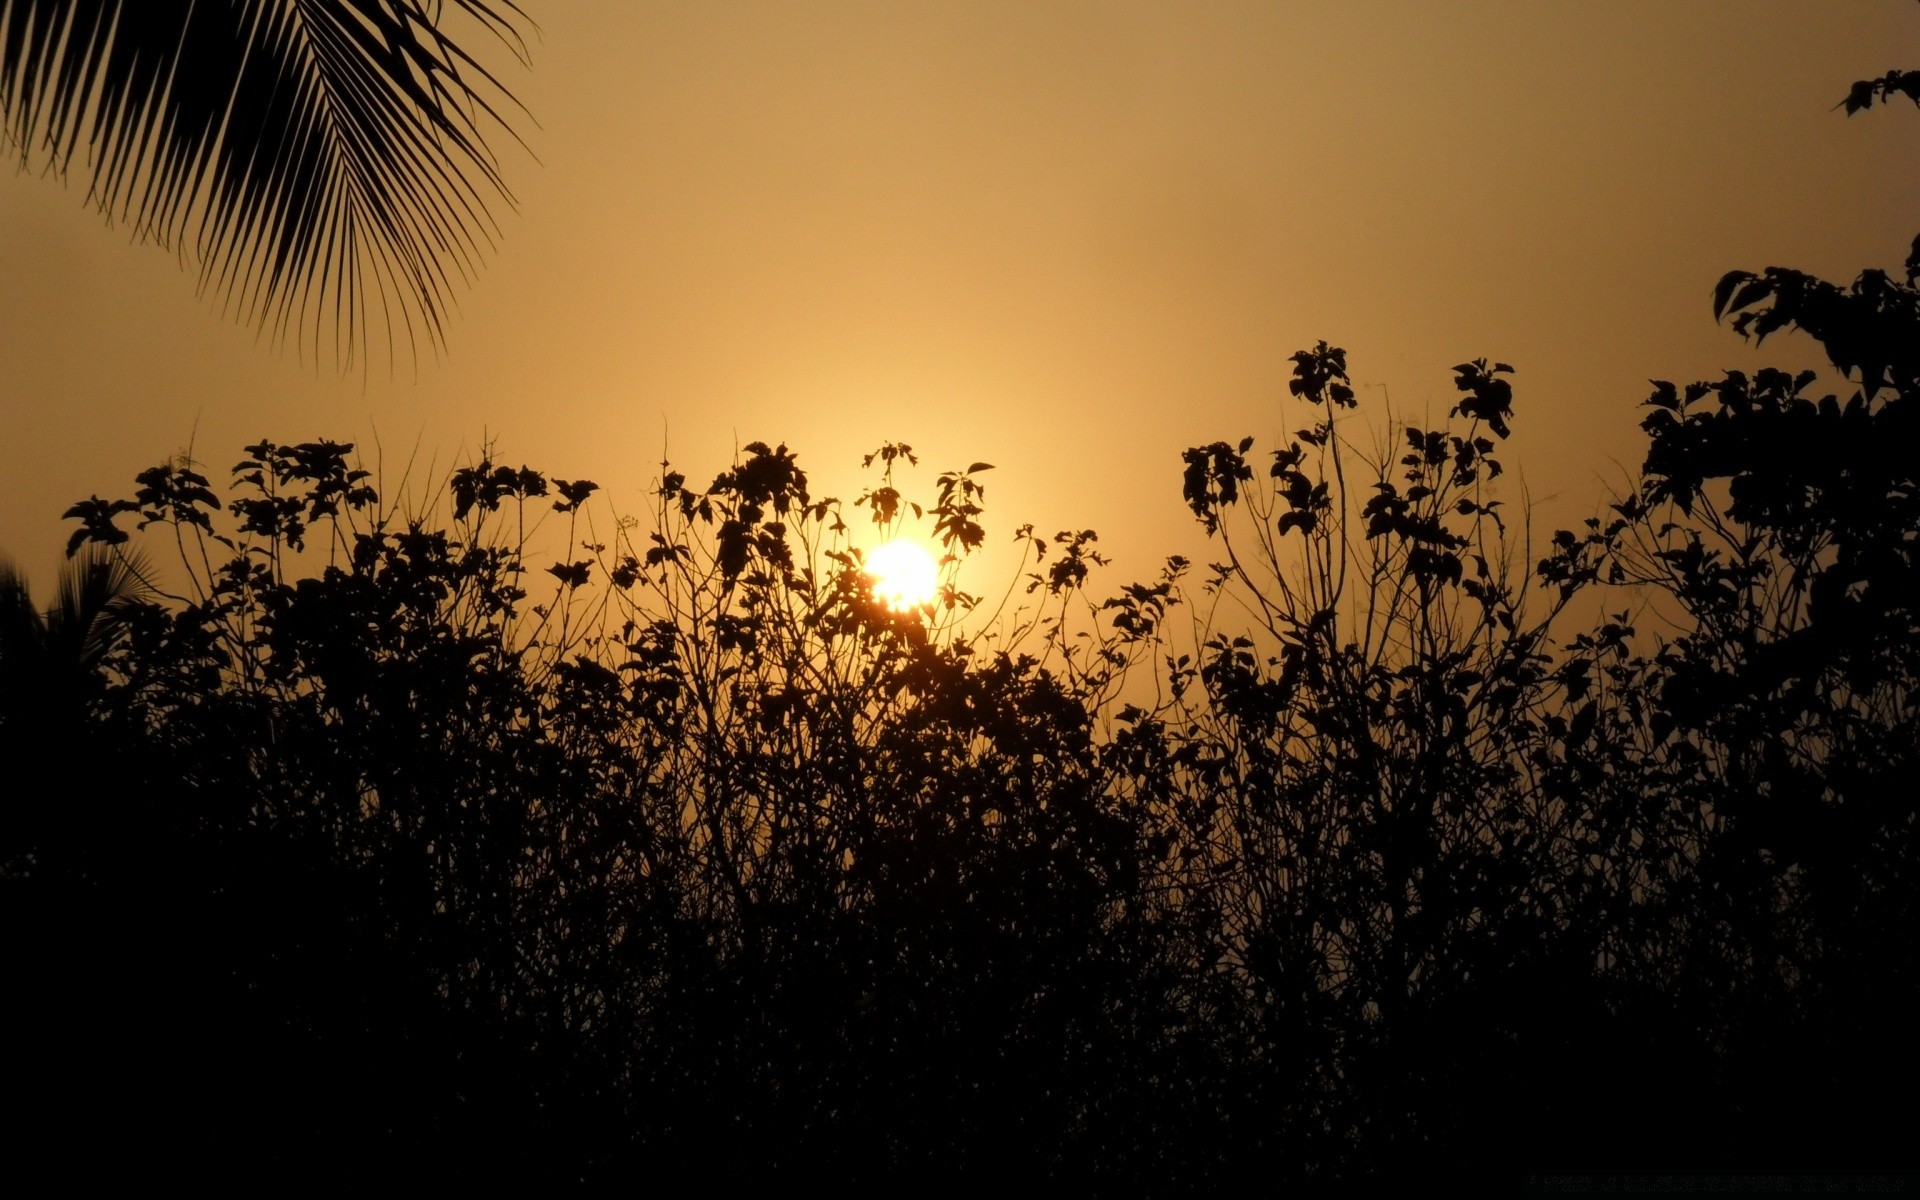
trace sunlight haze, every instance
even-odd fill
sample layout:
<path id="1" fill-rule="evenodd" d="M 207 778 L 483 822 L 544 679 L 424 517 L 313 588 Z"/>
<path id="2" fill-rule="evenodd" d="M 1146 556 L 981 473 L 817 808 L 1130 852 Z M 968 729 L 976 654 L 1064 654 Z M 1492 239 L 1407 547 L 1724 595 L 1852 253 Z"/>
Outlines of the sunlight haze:
<path id="1" fill-rule="evenodd" d="M 1000 554 L 1015 527 L 1097 529 L 1115 564 L 1095 591 L 1154 574 L 1162 557 L 1200 544 L 1180 497 L 1180 451 L 1199 442 L 1278 434 L 1304 423 L 1284 405 L 1289 355 L 1321 338 L 1345 347 L 1365 405 L 1389 396 L 1402 416 L 1445 413 L 1454 363 L 1483 355 L 1516 365 L 1517 421 L 1508 460 L 1549 524 L 1579 520 L 1639 458 L 1638 407 L 1650 377 L 1690 379 L 1764 362 L 1819 366 L 1800 342 L 1753 351 L 1711 320 L 1710 289 L 1728 269 L 1788 265 L 1842 280 L 1905 255 L 1920 191 L 1920 113 L 1900 104 L 1868 121 L 1835 111 L 1847 83 L 1911 61 L 1920 47 L 1920 15 L 1907 0 L 1830 3 L 1053 3 L 613 4 L 524 0 L 540 30 L 528 72 L 497 51 L 487 59 L 532 114 L 516 123 L 529 151 L 494 137 L 518 209 L 503 213 L 501 245 L 448 322 L 445 352 L 343 379 L 225 319 L 173 257 L 106 226 L 76 186 L 17 172 L 0 181 L 0 361 L 5 363 L 0 549 L 49 583 L 67 533 L 59 513 L 80 497 L 128 495 L 135 472 L 191 446 L 219 485 L 245 442 L 325 438 L 382 446 L 390 475 L 412 455 L 444 472 L 491 439 L 500 460 L 599 483 L 619 511 L 646 514 L 663 449 L 698 488 L 754 439 L 794 446 L 817 494 L 857 495 L 860 456 L 888 439 L 912 443 L 923 459 L 900 489 L 925 500 L 939 471 L 988 458 L 987 544 Z"/>
<path id="2" fill-rule="evenodd" d="M 905 612 L 931 602 L 934 598 L 939 584 L 938 569 L 931 554 L 915 540 L 898 539 L 883 543 L 866 556 L 865 567 L 874 580 L 874 595 L 895 612 Z"/>

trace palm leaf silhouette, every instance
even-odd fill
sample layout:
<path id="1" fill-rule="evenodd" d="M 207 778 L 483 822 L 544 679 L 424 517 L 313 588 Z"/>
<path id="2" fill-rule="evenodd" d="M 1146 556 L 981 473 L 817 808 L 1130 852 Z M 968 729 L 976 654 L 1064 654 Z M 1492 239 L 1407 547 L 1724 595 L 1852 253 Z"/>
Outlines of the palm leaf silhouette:
<path id="1" fill-rule="evenodd" d="M 17 718 L 29 709 L 43 709 L 77 693 L 83 677 L 96 669 L 126 631 L 129 608 L 153 593 L 146 580 L 152 569 L 145 557 L 90 544 L 68 562 L 60 579 L 55 606 L 44 611 L 34 607 L 26 578 L 13 563 L 0 558 L 0 718 Z"/>
<path id="2" fill-rule="evenodd" d="M 384 338 L 390 356 L 402 341 L 413 351 L 422 334 L 438 349 L 455 278 L 470 279 L 497 232 L 488 201 L 511 200 L 481 129 L 511 129 L 496 106 L 518 105 L 500 82 L 441 29 L 448 9 L 525 60 L 522 10 L 507 0 L 49 0 L 0 0 L 0 120 L 20 161 L 65 178 L 78 158 L 90 173 L 89 199 L 109 217 L 199 265 L 202 287 L 222 295 L 227 309 L 282 341 L 291 333 L 303 345 L 331 342 L 341 371 L 351 368 L 363 343 Z"/>

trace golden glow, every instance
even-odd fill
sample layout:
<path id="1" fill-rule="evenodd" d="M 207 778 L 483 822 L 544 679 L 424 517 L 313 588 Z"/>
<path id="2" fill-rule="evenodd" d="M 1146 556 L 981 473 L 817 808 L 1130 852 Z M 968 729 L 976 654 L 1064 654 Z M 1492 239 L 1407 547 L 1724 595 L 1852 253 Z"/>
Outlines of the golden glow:
<path id="1" fill-rule="evenodd" d="M 1829 364 L 1807 338 L 1744 343 L 1711 318 L 1711 287 L 1726 271 L 1784 265 L 1847 281 L 1862 266 L 1896 267 L 1914 235 L 1914 111 L 1836 112 L 1850 81 L 1898 66 L 1916 27 L 1913 3 L 1328 4 L 928 0 L 917 4 L 538 4 L 531 71 L 486 38 L 466 39 L 538 120 L 520 119 L 533 153 L 489 136 L 519 207 L 447 326 L 446 353 L 344 379 L 268 347 L 193 297 L 197 274 L 86 206 L 82 154 L 66 187 L 36 171 L 0 171 L 0 362 L 0 550 L 44 582 L 59 575 L 76 499 L 127 494 L 133 475 L 190 440 L 211 460 L 260 438 L 356 440 L 373 463 L 373 428 L 444 465 L 493 437 L 508 458 L 641 501 L 662 448 L 693 481 L 709 481 L 747 440 L 787 441 L 820 494 L 850 496 L 871 483 L 860 456 L 886 438 L 925 451 L 916 499 L 939 470 L 981 459 L 996 463 L 976 577 L 995 595 L 1022 575 L 1013 528 L 1095 530 L 1115 563 L 1102 589 L 1153 576 L 1168 554 L 1218 558 L 1179 493 L 1183 448 L 1299 426 L 1286 356 L 1324 337 L 1346 347 L 1369 413 L 1390 397 L 1409 417 L 1454 403 L 1449 365 L 1484 354 L 1519 367 L 1512 475 L 1561 481 L 1536 495 L 1536 529 L 1573 528 L 1615 498 L 1611 462 L 1641 463 L 1646 380 Z M 1733 180 L 1726 188 L 1673 188 L 1674 178 Z"/>
<path id="2" fill-rule="evenodd" d="M 865 557 L 865 570 L 874 580 L 874 596 L 895 612 L 905 612 L 932 602 L 938 589 L 938 569 L 931 554 L 918 542 L 901 539 L 882 544 Z"/>

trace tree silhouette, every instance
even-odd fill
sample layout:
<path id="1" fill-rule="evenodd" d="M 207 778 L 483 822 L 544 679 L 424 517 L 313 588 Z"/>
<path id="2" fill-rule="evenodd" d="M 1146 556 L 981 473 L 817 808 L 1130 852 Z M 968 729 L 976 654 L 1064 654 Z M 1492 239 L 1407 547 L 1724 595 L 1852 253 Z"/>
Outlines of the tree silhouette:
<path id="1" fill-rule="evenodd" d="M 222 294 L 229 310 L 279 337 L 334 341 L 337 363 L 347 370 L 368 342 L 438 341 L 455 276 L 471 276 L 494 231 L 488 201 L 507 194 L 482 127 L 504 124 L 496 106 L 514 103 L 501 84 L 443 29 L 443 5 L 410 0 L 263 0 L 212 4 L 181 0 L 11 0 L 0 8 L 0 111 L 18 159 L 65 177 L 80 155 L 88 173 L 88 197 L 107 217 L 199 264 L 202 287 Z M 455 0 L 453 10 L 521 55 L 523 13 L 509 0 Z"/>
<path id="2" fill-rule="evenodd" d="M 444 1154 L 487 1176 L 620 1178 L 673 1147 L 722 1177 L 1043 1176 L 1205 1192 L 1253 1167 L 1309 1183 L 1406 1172 L 1572 1164 L 1809 1167 L 1895 1145 L 1897 1117 L 1864 1101 L 1863 1064 L 1908 1061 L 1896 1015 L 1914 996 L 1913 804 L 1897 784 L 1915 765 L 1906 459 L 1870 457 L 1852 426 L 1891 409 L 1806 402 L 1785 376 L 1654 395 L 1646 485 L 1580 534 L 1560 532 L 1529 574 L 1509 550 L 1494 476 L 1515 403 L 1505 364 L 1459 364 L 1460 402 L 1446 427 L 1394 429 L 1395 451 L 1363 456 L 1350 441 L 1345 352 L 1324 343 L 1295 356 L 1295 393 L 1310 419 L 1255 475 L 1248 441 L 1190 450 L 1184 492 L 1225 557 L 1194 590 L 1184 562 L 1099 600 L 1092 531 L 1033 537 L 1025 607 L 995 619 L 950 580 L 941 601 L 903 614 L 876 600 L 847 516 L 932 525 L 957 560 L 983 541 L 981 465 L 943 475 L 931 504 L 904 491 L 905 446 L 875 453 L 883 477 L 851 506 L 817 496 L 791 451 L 758 443 L 702 490 L 664 466 L 651 521 L 603 521 L 595 485 L 483 459 L 450 475 L 441 508 L 382 500 L 343 444 L 256 442 L 234 466 L 230 498 L 177 462 L 142 473 L 132 498 L 74 505 L 77 544 L 125 549 L 127 520 L 178 534 L 184 596 L 133 604 L 86 692 L 87 754 L 115 766 L 140 854 L 84 855 L 48 839 L 5 877 L 15 913 L 62 912 L 29 957 L 92 995 L 112 982 L 61 957 L 74 929 L 170 985 L 165 1020 L 202 1031 L 194 1128 L 227 1161 L 306 1165 L 323 1143 L 342 1171 Z M 1648 643 L 1621 613 L 1568 637 L 1553 630 L 1583 590 L 1657 589 L 1694 614 L 1685 634 Z M 150 1061 L 152 1025 L 48 1000 L 27 1015 L 121 1061 Z M 546 514 L 566 527 L 537 559 L 525 533 Z M 300 1118 L 267 1123 L 228 1086 Z M 199 933 L 160 941 L 130 911 Z M 378 1132 L 354 1133 L 346 1114 L 378 1113 Z M 112 867 L 60 872 L 62 855 Z"/>
<path id="3" fill-rule="evenodd" d="M 177 461 L 139 474 L 131 497 L 75 504 L 73 545 L 97 599 L 49 622 L 8 574 L 0 731 L 20 764 L 85 761 L 82 837 L 22 825 L 0 873 L 21 986 L 5 994 L 11 1028 L 37 1031 L 16 1087 L 124 1130 L 151 1154 L 179 1145 L 230 1168 L 354 1174 L 423 1164 L 457 1182 L 619 1180 L 675 1168 L 712 1180 L 1054 1179 L 1087 1190 L 1215 1193 L 1249 1177 L 1312 1187 L 1439 1172 L 1883 1169 L 1911 1137 L 1880 1083 L 1918 1071 L 1920 735 L 1913 287 L 1871 271 L 1847 288 L 1776 268 L 1723 280 L 1714 310 L 1745 333 L 1808 332 L 1854 386 L 1845 402 L 1778 370 L 1652 391 L 1640 481 L 1605 513 L 1532 548 L 1501 494 L 1501 445 L 1517 417 L 1513 367 L 1479 358 L 1453 367 L 1456 407 L 1430 429 L 1364 410 L 1339 346 L 1297 352 L 1287 398 L 1302 426 L 1259 456 L 1251 438 L 1189 448 L 1181 491 L 1220 561 L 1103 591 L 1095 532 L 1014 533 L 1025 559 L 998 608 L 959 588 L 959 566 L 986 541 L 984 463 L 945 473 L 915 500 L 912 448 L 887 443 L 866 460 L 879 479 L 849 504 L 820 495 L 790 448 L 754 442 L 703 488 L 663 463 L 649 515 L 616 517 L 593 485 L 482 457 L 403 505 L 337 442 L 248 445 L 224 488 Z M 919 522 L 947 552 L 940 598 L 908 613 L 877 601 L 860 545 Z M 135 529 L 175 534 L 181 595 L 104 600 Z M 75 690 L 63 741 L 39 725 L 56 627 Z M 61 1147 L 56 1121 L 34 1117 L 28 1148 Z M 134 1087 L 139 1120 L 111 1108 Z"/>
<path id="4" fill-rule="evenodd" d="M 66 760 L 74 770 L 85 771 L 89 696 L 97 689 L 102 667 L 126 636 L 130 605 L 148 595 L 141 561 L 91 545 L 70 561 L 59 582 L 55 606 L 44 611 L 34 607 L 25 577 L 10 563 L 0 562 L 0 758 L 17 765 L 49 758 Z M 50 849 L 50 841 L 70 846 L 77 831 L 60 827 L 75 815 L 54 796 L 39 794 L 22 779 L 5 808 L 4 833 L 0 833 L 0 862 L 11 862 L 24 853 Z"/>

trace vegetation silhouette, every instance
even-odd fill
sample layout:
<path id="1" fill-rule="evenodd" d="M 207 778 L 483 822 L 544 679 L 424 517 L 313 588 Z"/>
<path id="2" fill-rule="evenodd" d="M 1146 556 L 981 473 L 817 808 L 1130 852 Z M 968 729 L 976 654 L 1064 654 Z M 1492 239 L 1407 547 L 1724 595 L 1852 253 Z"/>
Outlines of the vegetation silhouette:
<path id="1" fill-rule="evenodd" d="M 983 463 L 940 475 L 926 503 L 909 499 L 910 446 L 876 449 L 877 482 L 850 503 L 818 496 L 789 448 L 755 443 L 702 489 L 664 463 L 649 520 L 610 518 L 592 485 L 484 458 L 451 474 L 432 505 L 380 496 L 346 444 L 249 445 L 224 498 L 192 462 L 147 470 L 130 498 L 74 505 L 80 582 L 57 617 L 41 618 L 6 573 L 0 729 L 16 774 L 0 881 L 10 933 L 21 1155 L 108 1143 L 127 1173 L 171 1157 L 218 1169 L 358 1177 L 397 1170 L 443 1181 L 799 1178 L 1061 1179 L 1089 1191 L 1213 1192 L 1247 1178 L 1306 1187 L 1437 1172 L 1881 1169 L 1906 1148 L 1906 1117 L 1884 1086 L 1920 1068 L 1910 1016 L 1920 991 L 1914 792 L 1920 621 L 1913 413 L 1920 402 L 1920 289 L 1871 270 L 1845 288 L 1779 269 L 1727 276 L 1714 311 L 1750 337 L 1796 328 L 1823 345 L 1853 395 L 1815 395 L 1815 376 L 1765 371 L 1651 392 L 1641 479 L 1606 513 L 1531 550 L 1496 484 L 1516 405 L 1511 366 L 1478 358 L 1453 368 L 1459 400 L 1444 422 L 1366 440 L 1344 350 L 1321 342 L 1292 358 L 1299 430 L 1259 456 L 1251 438 L 1187 450 L 1182 493 L 1220 561 L 1099 593 L 1094 532 L 1017 533 L 1027 564 L 998 607 L 960 589 L 958 566 L 985 542 Z M 904 614 L 875 599 L 860 544 L 927 524 L 947 555 L 940 598 Z M 127 523 L 179 548 L 170 572 L 127 557 Z M 1654 609 L 1678 615 L 1665 632 L 1635 628 Z"/>
<path id="2" fill-rule="evenodd" d="M 512 95 L 448 33 L 446 5 L 418 0 L 338 0 L 234 4 L 165 0 L 11 0 L 0 7 L 0 120 L 19 162 L 65 178 L 84 142 L 89 199 L 103 214 L 199 265 L 202 288 L 221 294 L 229 310 L 280 339 L 333 341 L 338 367 L 349 370 L 368 342 L 438 344 L 455 276 L 471 277 L 494 233 L 489 198 L 510 198 L 482 127 L 510 129 L 496 107 L 515 105 Z M 509 0 L 453 0 L 453 12 L 524 59 L 525 15 Z"/>

